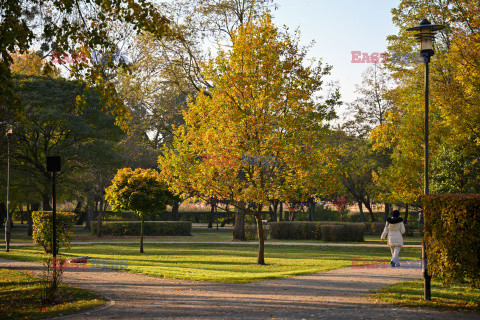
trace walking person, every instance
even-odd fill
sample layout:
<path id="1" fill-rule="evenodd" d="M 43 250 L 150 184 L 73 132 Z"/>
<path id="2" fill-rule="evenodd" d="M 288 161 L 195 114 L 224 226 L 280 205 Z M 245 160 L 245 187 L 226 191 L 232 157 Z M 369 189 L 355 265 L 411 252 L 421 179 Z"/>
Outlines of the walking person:
<path id="1" fill-rule="evenodd" d="M 402 219 L 398 210 L 394 210 L 392 213 L 392 217 L 388 218 L 383 232 L 381 236 L 382 243 L 388 235 L 388 241 L 387 243 L 390 247 L 392 256 L 391 261 L 391 266 L 396 267 L 400 266 L 400 261 L 399 256 L 400 250 L 403 245 L 403 238 L 402 236 L 405 232 L 405 227 Z"/>

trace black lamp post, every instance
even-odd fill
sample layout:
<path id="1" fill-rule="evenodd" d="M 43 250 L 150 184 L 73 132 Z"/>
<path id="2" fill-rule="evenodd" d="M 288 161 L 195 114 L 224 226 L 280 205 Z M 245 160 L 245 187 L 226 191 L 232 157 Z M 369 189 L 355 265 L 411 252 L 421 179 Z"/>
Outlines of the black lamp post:
<path id="1" fill-rule="evenodd" d="M 53 231 L 52 238 L 52 250 L 54 269 L 56 266 L 57 243 L 56 220 L 56 172 L 61 171 L 61 156 L 47 156 L 46 160 L 47 166 L 47 171 L 52 173 L 52 233 Z"/>
<path id="2" fill-rule="evenodd" d="M 6 133 L 7 141 L 7 203 L 6 208 L 7 212 L 7 216 L 5 228 L 6 253 L 7 252 L 9 252 L 10 245 L 11 231 L 11 227 L 10 204 L 10 136 L 12 135 L 13 131 L 12 124 L 7 124 L 7 129 Z"/>
<path id="3" fill-rule="evenodd" d="M 429 150 L 428 146 L 429 136 L 429 65 L 430 59 L 434 54 L 434 45 L 435 32 L 444 28 L 444 25 L 433 25 L 425 18 L 419 25 L 411 28 L 408 28 L 407 31 L 416 31 L 415 37 L 417 38 L 420 44 L 420 56 L 423 57 L 425 65 L 425 96 L 424 94 L 425 116 L 424 123 L 425 129 L 424 142 L 425 146 L 424 151 L 424 194 L 429 195 L 429 181 L 428 177 L 429 167 Z M 422 259 L 424 263 L 424 268 L 423 272 L 424 280 L 424 300 L 431 300 L 431 288 L 430 283 L 431 277 L 428 273 L 428 270 L 426 262 L 426 253 L 425 242 L 423 238 L 422 245 Z"/>

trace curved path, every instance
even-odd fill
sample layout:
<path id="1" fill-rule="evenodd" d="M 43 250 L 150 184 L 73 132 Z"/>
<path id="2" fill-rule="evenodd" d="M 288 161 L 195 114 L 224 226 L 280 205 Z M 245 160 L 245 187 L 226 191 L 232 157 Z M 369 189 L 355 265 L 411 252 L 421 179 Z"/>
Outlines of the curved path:
<path id="1" fill-rule="evenodd" d="M 393 319 L 479 319 L 480 315 L 473 313 L 449 313 L 420 309 L 401 308 L 367 299 L 366 295 L 372 290 L 397 282 L 420 278 L 422 272 L 418 269 L 389 268 L 380 264 L 374 268 L 347 268 L 298 277 L 243 284 L 230 284 L 211 282 L 203 282 L 156 278 L 143 275 L 97 268 L 81 269 L 67 269 L 64 274 L 64 282 L 96 292 L 113 300 L 109 307 L 105 307 L 76 315 L 64 317 L 70 319 L 261 319 L 378 319 L 382 318 Z M 36 275 L 40 273 L 41 265 L 0 259 L 0 268 L 10 268 Z"/>

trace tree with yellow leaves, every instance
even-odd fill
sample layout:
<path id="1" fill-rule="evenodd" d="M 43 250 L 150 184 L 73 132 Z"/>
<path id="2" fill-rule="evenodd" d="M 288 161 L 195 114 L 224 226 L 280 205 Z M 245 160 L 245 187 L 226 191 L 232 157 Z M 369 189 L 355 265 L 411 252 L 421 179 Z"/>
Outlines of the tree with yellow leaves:
<path id="1" fill-rule="evenodd" d="M 392 12 L 394 22 L 399 29 L 399 34 L 389 37 L 390 43 L 389 50 L 397 52 L 414 52 L 418 50 L 412 35 L 407 33 L 406 29 L 413 26 L 426 17 L 432 22 L 447 26 L 436 35 L 435 51 L 430 70 L 430 129 L 429 148 L 431 163 L 431 192 L 475 192 L 474 188 L 464 181 L 479 181 L 480 177 L 477 163 L 480 150 L 480 62 L 480 2 L 472 0 L 454 1 L 445 6 L 445 2 L 440 0 L 402 0 Z M 398 86 L 386 93 L 387 98 L 391 101 L 394 107 L 387 113 L 385 122 L 376 128 L 370 136 L 374 144 L 374 148 L 392 150 L 392 165 L 376 172 L 377 184 L 381 189 L 380 199 L 398 203 L 418 203 L 418 196 L 423 194 L 424 128 L 424 63 L 413 64 L 392 60 L 388 65 Z"/>
<path id="2" fill-rule="evenodd" d="M 329 74 L 330 68 L 319 63 L 306 65 L 307 49 L 298 46 L 298 37 L 280 33 L 273 24 L 269 15 L 264 15 L 260 20 L 241 25 L 232 35 L 232 48 L 228 51 L 220 49 L 216 58 L 212 58 L 205 66 L 205 78 L 214 85 L 209 95 L 199 95 L 189 103 L 189 109 L 184 114 L 185 125 L 178 127 L 174 133 L 173 147 L 164 149 L 159 161 L 163 177 L 176 193 L 186 193 L 227 200 L 237 203 L 252 203 L 254 208 L 244 213 L 255 215 L 259 241 L 258 264 L 264 264 L 264 235 L 262 221 L 262 209 L 272 198 L 287 202 L 292 199 L 301 200 L 334 192 L 339 185 L 337 178 L 337 154 L 335 148 L 329 144 L 329 130 L 325 122 L 334 117 L 334 107 L 339 104 L 338 89 L 322 99 L 318 96 L 322 89 L 324 76 Z"/>

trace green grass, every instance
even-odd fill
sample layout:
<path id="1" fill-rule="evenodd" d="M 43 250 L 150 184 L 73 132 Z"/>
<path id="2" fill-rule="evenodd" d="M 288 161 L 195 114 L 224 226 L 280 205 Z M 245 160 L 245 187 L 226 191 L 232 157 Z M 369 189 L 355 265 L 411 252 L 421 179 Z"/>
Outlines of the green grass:
<path id="1" fill-rule="evenodd" d="M 433 279 L 431 285 L 431 293 L 432 297 L 431 301 L 424 301 L 423 297 L 423 280 L 409 281 L 388 286 L 376 291 L 372 296 L 375 299 L 404 306 L 413 307 L 424 307 L 450 311 L 469 311 L 480 312 L 480 289 L 474 289 L 465 284 L 445 284 L 438 280 Z"/>
<path id="2" fill-rule="evenodd" d="M 62 303 L 56 305 L 43 307 L 41 303 L 41 284 L 39 279 L 20 272 L 6 269 L 0 269 L 0 319 L 40 319 L 79 312 L 81 310 L 87 309 L 101 305 L 105 303 L 104 299 L 85 290 L 77 288 L 61 285 L 59 289 L 59 295 L 62 299 Z"/>
<path id="3" fill-rule="evenodd" d="M 68 251 L 62 251 L 64 258 L 87 255 L 99 259 L 114 260 L 125 259 L 128 265 L 127 271 L 161 277 L 192 280 L 240 283 L 269 279 L 289 277 L 351 266 L 352 258 L 373 259 L 390 259 L 390 251 L 388 247 L 369 248 L 365 247 L 325 247 L 303 246 L 265 246 L 265 266 L 256 265 L 257 246 L 238 244 L 225 245 L 209 244 L 145 244 L 145 254 L 139 254 L 139 244 L 83 244 L 74 246 Z M 32 246 L 13 247 L 9 253 L 0 252 L 0 257 L 24 261 L 31 261 L 40 262 L 43 255 L 39 247 Z M 420 248 L 404 248 L 401 253 L 402 259 L 418 259 L 420 255 Z"/>

